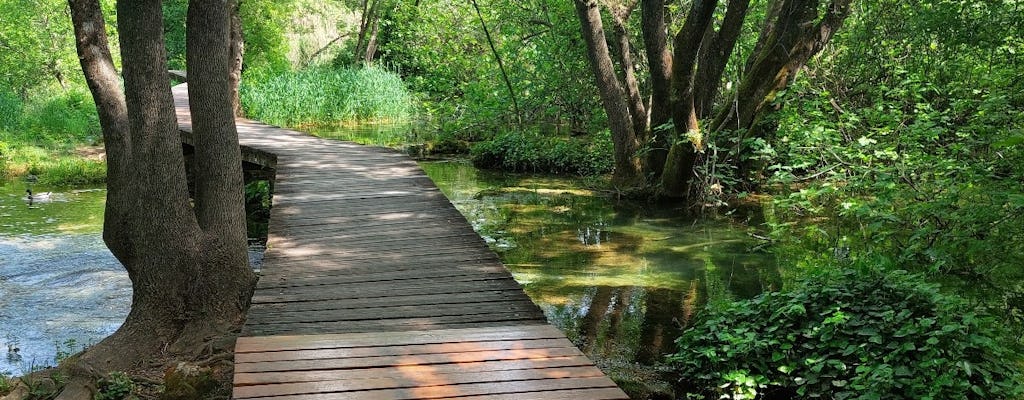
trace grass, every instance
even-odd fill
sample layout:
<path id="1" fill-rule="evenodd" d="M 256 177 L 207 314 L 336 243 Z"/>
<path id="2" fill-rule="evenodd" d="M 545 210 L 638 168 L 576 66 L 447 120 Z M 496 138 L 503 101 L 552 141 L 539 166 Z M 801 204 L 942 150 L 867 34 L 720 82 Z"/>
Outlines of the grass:
<path id="1" fill-rule="evenodd" d="M 101 131 L 93 102 L 86 89 L 74 87 L 67 90 L 41 90 L 24 99 L 10 93 L 0 91 L 0 179 L 30 174 L 38 175 L 41 183 L 52 185 L 75 185 L 105 182 L 105 161 L 80 155 L 76 152 L 81 147 L 98 145 L 101 139 Z"/>
<path id="2" fill-rule="evenodd" d="M 241 91 L 242 103 L 247 116 L 275 125 L 294 127 L 333 125 L 349 122 L 401 122 L 409 120 L 413 113 L 413 98 L 398 75 L 380 68 L 343 68 L 318 67 L 286 73 L 255 82 L 244 82 Z"/>

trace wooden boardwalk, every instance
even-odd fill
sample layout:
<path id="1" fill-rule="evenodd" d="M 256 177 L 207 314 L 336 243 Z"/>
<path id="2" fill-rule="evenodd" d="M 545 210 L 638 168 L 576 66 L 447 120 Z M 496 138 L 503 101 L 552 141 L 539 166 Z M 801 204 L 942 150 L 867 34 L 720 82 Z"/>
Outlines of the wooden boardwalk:
<path id="1" fill-rule="evenodd" d="M 267 251 L 251 309 L 235 350 L 234 398 L 279 400 L 332 399 L 625 399 L 629 398 L 558 330 L 548 324 L 539 308 L 529 299 L 494 254 L 413 160 L 394 151 L 323 139 L 241 118 L 237 123 L 242 145 L 278 156 Z M 185 84 L 173 88 L 182 131 L 191 131 Z"/>

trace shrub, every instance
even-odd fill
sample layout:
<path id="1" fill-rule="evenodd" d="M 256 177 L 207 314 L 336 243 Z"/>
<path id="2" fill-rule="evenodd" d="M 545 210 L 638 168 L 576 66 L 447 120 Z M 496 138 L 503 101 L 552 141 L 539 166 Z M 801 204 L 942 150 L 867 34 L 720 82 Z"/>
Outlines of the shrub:
<path id="1" fill-rule="evenodd" d="M 135 389 L 135 384 L 129 376 L 121 372 L 113 372 L 97 381 L 97 393 L 94 395 L 93 400 L 118 400 L 129 399 Z"/>
<path id="2" fill-rule="evenodd" d="M 611 171 L 613 165 L 612 146 L 607 133 L 597 135 L 589 142 L 574 138 L 551 137 L 529 132 L 510 132 L 499 135 L 491 140 L 475 144 L 470 151 L 473 165 L 479 168 L 499 169 L 516 172 L 538 172 L 575 174 L 584 176 L 601 174 Z"/>
<path id="3" fill-rule="evenodd" d="M 688 385 L 687 390 L 706 398 L 752 398 L 756 396 L 813 397 L 842 399 L 1013 398 L 1021 394 L 1021 374 L 1016 365 L 1018 356 L 999 341 L 1002 334 L 991 321 L 978 315 L 960 301 L 939 293 L 937 288 L 906 272 L 849 271 L 806 279 L 789 292 L 766 293 L 750 300 L 727 303 L 711 307 L 700 324 L 687 331 L 677 340 L 680 351 L 668 358 Z"/>

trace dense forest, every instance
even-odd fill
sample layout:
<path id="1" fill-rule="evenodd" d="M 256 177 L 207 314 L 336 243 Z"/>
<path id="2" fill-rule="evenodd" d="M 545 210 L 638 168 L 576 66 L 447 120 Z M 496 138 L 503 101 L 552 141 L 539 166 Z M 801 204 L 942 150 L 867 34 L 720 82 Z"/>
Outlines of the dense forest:
<path id="1" fill-rule="evenodd" d="M 677 341 L 679 351 L 662 361 L 676 398 L 1022 398 L 1024 387 L 1024 200 L 1024 2 L 1017 0 L 635 0 L 512 1 L 386 0 L 241 0 L 234 11 L 241 27 L 240 114 L 276 125 L 305 128 L 350 124 L 414 124 L 416 132 L 399 145 L 414 154 L 468 159 L 479 168 L 570 176 L 620 201 L 676 204 L 699 218 L 727 218 L 738 208 L 759 208 L 765 220 L 746 228 L 781 265 L 784 287 L 747 300 L 705 288 L 705 305 Z M 79 63 L 69 5 L 55 0 L 0 0 L 0 177 L 17 180 L 30 174 L 51 185 L 105 182 L 107 164 L 94 154 L 105 145 L 99 116 Z M 186 70 L 187 0 L 162 1 L 168 68 Z M 115 3 L 102 1 L 113 61 L 120 69 Z M 0 375 L 0 395 L 10 388 L 10 376 Z"/>

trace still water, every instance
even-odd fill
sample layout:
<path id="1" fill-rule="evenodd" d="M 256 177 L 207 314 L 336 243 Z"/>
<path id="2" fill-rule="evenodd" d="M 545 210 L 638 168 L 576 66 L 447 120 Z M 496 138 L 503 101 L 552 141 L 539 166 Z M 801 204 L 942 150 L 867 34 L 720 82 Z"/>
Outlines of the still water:
<path id="1" fill-rule="evenodd" d="M 105 190 L 99 187 L 74 190 L 53 188 L 35 187 L 35 192 L 54 191 L 49 202 L 28 204 L 25 200 L 25 184 L 10 182 L 0 185 L 0 372 L 23 373 L 35 367 L 53 365 L 56 352 L 71 352 L 105 337 L 119 327 L 130 309 L 131 285 L 124 270 L 103 244 L 101 236 Z"/>
<path id="2" fill-rule="evenodd" d="M 659 376 L 659 361 L 674 350 L 674 340 L 709 298 L 747 298 L 781 285 L 773 256 L 752 250 L 759 243 L 748 235 L 745 223 L 756 224 L 756 212 L 717 219 L 687 218 L 685 210 L 653 205 L 617 203 L 603 195 L 581 188 L 575 179 L 499 174 L 477 170 L 463 162 L 424 162 L 421 166 L 499 255 L 533 300 L 541 306 L 550 322 L 559 327 L 604 370 L 637 398 L 670 390 L 670 384 Z"/>

